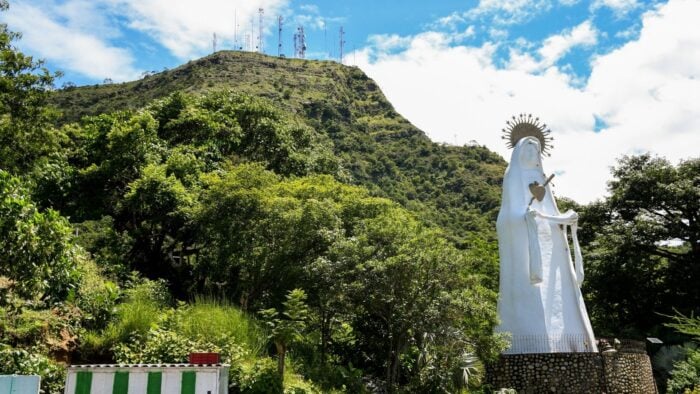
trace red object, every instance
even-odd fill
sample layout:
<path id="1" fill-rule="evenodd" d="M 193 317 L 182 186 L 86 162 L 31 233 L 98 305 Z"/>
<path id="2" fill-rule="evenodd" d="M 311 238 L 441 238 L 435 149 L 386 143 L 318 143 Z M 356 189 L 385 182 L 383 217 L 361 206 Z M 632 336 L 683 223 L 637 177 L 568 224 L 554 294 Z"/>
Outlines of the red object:
<path id="1" fill-rule="evenodd" d="M 220 357 L 218 353 L 189 353 L 189 364 L 216 364 L 220 363 Z"/>

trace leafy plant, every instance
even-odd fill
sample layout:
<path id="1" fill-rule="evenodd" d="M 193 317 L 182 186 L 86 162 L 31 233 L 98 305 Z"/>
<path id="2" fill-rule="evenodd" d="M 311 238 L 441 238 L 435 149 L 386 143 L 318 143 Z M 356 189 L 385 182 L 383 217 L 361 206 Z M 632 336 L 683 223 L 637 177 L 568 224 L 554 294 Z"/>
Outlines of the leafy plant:
<path id="1" fill-rule="evenodd" d="M 62 367 L 45 356 L 22 349 L 16 349 L 0 346 L 0 374 L 40 375 L 41 379 L 41 392 L 44 394 L 58 394 L 63 393 L 65 377 L 65 371 Z"/>
<path id="2" fill-rule="evenodd" d="M 274 309 L 261 310 L 260 313 L 270 331 L 269 337 L 276 346 L 278 361 L 278 372 L 281 378 L 284 379 L 285 369 L 285 362 L 288 346 L 295 341 L 300 341 L 303 337 L 303 332 L 307 325 L 310 313 L 306 301 L 307 297 L 305 292 L 300 289 L 294 289 L 287 294 L 286 300 L 283 304 L 283 312 L 281 313 Z"/>

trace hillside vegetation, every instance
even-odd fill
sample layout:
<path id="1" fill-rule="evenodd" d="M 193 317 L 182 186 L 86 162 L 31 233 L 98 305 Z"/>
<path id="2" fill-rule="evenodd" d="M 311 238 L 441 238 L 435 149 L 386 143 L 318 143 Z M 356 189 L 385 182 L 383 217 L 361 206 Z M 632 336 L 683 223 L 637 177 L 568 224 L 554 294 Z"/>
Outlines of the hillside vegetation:
<path id="1" fill-rule="evenodd" d="M 482 147 L 447 147 L 436 144 L 394 112 L 374 83 L 357 69 L 330 63 L 276 59 L 253 54 L 221 53 L 132 83 L 48 91 L 52 75 L 8 45 L 4 56 L 20 57 L 23 61 L 5 63 L 7 83 L 23 78 L 4 98 L 8 104 L 19 98 L 28 105 L 5 107 L 0 135 L 7 143 L 0 158 L 0 230 L 9 262 L 0 267 L 0 313 L 4 317 L 0 338 L 0 373 L 42 373 L 45 392 L 60 392 L 65 363 L 118 362 L 184 362 L 189 351 L 216 350 L 233 365 L 230 392 L 433 391 L 478 388 L 484 360 L 491 359 L 503 343 L 491 333 L 495 320 L 495 257 L 491 221 L 504 162 Z"/>
<path id="2" fill-rule="evenodd" d="M 473 247 L 480 243 L 476 236 L 493 241 L 493 221 L 500 199 L 500 183 L 506 164 L 499 156 L 480 146 L 461 147 L 436 144 L 394 110 L 375 83 L 356 67 L 344 66 L 334 62 L 285 59 L 245 52 L 222 51 L 171 70 L 161 72 L 133 82 L 64 89 L 55 93 L 50 100 L 64 112 L 63 122 L 77 120 L 82 116 L 139 108 L 153 100 L 177 92 L 201 93 L 214 90 L 229 89 L 267 99 L 280 110 L 297 115 L 303 122 L 333 142 L 332 148 L 343 170 L 337 178 L 369 188 L 375 195 L 388 197 L 415 212 L 424 220 L 442 226 L 459 247 Z"/>

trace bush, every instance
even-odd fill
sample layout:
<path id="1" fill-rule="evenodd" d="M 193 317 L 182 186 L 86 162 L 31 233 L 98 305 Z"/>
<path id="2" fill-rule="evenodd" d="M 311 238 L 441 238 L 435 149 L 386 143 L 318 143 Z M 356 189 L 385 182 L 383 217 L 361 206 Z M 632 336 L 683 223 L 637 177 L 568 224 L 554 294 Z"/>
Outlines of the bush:
<path id="1" fill-rule="evenodd" d="M 101 272 L 94 262 L 86 259 L 81 265 L 82 276 L 75 303 L 82 312 L 82 327 L 89 329 L 97 329 L 104 328 L 112 318 L 116 311 L 116 305 L 119 295 L 119 288 L 115 283 L 107 280 L 101 276 Z"/>
<path id="2" fill-rule="evenodd" d="M 8 348 L 0 349 L 0 374 L 40 375 L 41 379 L 41 393 L 48 394 L 56 394 L 63 393 L 65 374 L 64 369 L 54 362 L 45 356 L 39 354 L 31 353 L 27 350 Z"/>
<path id="3" fill-rule="evenodd" d="M 283 385 L 281 377 L 278 373 L 276 364 L 270 358 L 258 359 L 251 365 L 244 365 L 242 368 L 232 369 L 230 376 L 230 393 L 261 394 L 268 394 L 283 393 Z"/>
<path id="4" fill-rule="evenodd" d="M 127 343 L 144 337 L 151 329 L 156 327 L 163 310 L 169 301 L 169 297 L 164 282 L 147 280 L 126 291 L 126 301 L 116 307 L 116 313 L 114 318 L 104 330 L 99 331 L 95 330 L 86 332 L 82 335 L 80 347 L 80 356 L 84 361 L 101 362 L 115 361 L 112 355 L 114 347 L 118 344 Z"/>
<path id="5" fill-rule="evenodd" d="M 681 361 L 674 363 L 674 368 L 671 372 L 671 377 L 667 382 L 667 393 L 672 394 L 681 394 L 691 390 L 700 389 L 700 350 L 693 350 L 688 352 L 686 360 Z"/>

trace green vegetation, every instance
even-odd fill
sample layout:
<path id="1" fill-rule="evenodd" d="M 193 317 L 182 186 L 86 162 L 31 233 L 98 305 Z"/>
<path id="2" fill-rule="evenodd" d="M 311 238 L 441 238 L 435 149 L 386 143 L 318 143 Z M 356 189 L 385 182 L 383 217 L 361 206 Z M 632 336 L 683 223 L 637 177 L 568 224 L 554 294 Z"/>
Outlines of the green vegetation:
<path id="1" fill-rule="evenodd" d="M 493 334 L 498 267 L 494 225 L 505 162 L 482 146 L 457 147 L 435 144 L 393 110 L 374 82 L 356 68 L 325 62 L 279 59 L 250 53 L 222 52 L 134 82 L 48 91 L 53 76 L 10 45 L 18 37 L 3 26 L 0 36 L 0 251 L 0 373 L 40 373 L 44 393 L 62 392 L 64 365 L 71 362 L 184 362 L 190 351 L 217 351 L 232 365 L 230 393 L 318 392 L 479 392 L 485 364 L 500 352 L 505 342 Z M 700 163 L 697 158 L 677 165 L 644 155 L 622 159 L 614 170 L 610 198 L 585 206 L 564 200 L 580 212 L 582 241 L 587 262 L 586 301 L 598 334 L 642 336 L 652 334 L 681 342 L 697 335 L 697 319 L 680 317 L 664 328 L 675 308 L 686 316 L 698 313 Z M 697 351 L 689 350 L 671 373 L 670 390 L 698 389 Z"/>
<path id="2" fill-rule="evenodd" d="M 500 183 L 506 164 L 499 156 L 480 146 L 458 147 L 433 143 L 426 136 L 395 111 L 375 83 L 356 67 L 346 67 L 330 61 L 308 61 L 296 59 L 282 59 L 253 53 L 222 51 L 171 70 L 158 73 L 134 82 L 62 89 L 51 96 L 51 101 L 64 111 L 63 121 L 76 121 L 85 115 L 95 115 L 128 109 L 136 110 L 152 102 L 178 92 L 199 93 L 228 89 L 262 98 L 285 113 L 295 114 L 307 125 L 332 141 L 331 149 L 342 165 L 337 179 L 366 187 L 374 195 L 389 198 L 416 213 L 424 222 L 438 225 L 446 231 L 446 235 L 461 248 L 480 249 L 475 255 L 483 256 L 484 263 L 496 267 L 495 228 L 493 224 L 500 199 Z"/>
<path id="3" fill-rule="evenodd" d="M 672 322 L 665 325 L 675 329 L 679 332 L 689 336 L 695 341 L 695 346 L 686 346 L 684 349 L 684 357 L 680 360 L 674 363 L 670 378 L 667 382 L 667 393 L 672 394 L 692 394 L 700 391 L 700 350 L 697 346 L 700 342 L 700 319 L 692 316 L 688 317 L 681 314 L 677 314 L 671 317 Z"/>
<path id="4" fill-rule="evenodd" d="M 700 159 L 687 160 L 676 166 L 661 158 L 655 158 L 647 155 L 622 158 L 613 170 L 613 180 L 609 182 L 610 197 L 581 208 L 581 240 L 584 248 L 587 274 L 583 292 L 589 296 L 589 312 L 599 335 L 624 335 L 642 337 L 649 334 L 665 337 L 671 335 L 662 325 L 668 320 L 664 315 L 673 314 L 675 309 L 685 314 L 700 313 L 700 286 L 698 286 L 700 253 Z"/>
<path id="5" fill-rule="evenodd" d="M 406 182 L 404 174 L 395 179 L 377 173 L 359 180 L 350 169 L 352 159 L 338 150 L 329 126 L 351 141 L 355 122 L 368 129 L 398 124 L 414 138 L 409 149 L 424 149 L 425 164 L 432 160 L 429 150 L 442 151 L 401 118 L 376 122 L 366 115 L 350 124 L 341 112 L 326 125 L 271 99 L 237 90 L 219 89 L 192 95 L 178 91 L 136 107 L 83 117 L 77 122 L 47 128 L 59 141 L 26 168 L 12 168 L 2 177 L 8 207 L 27 207 L 4 210 L 8 231 L 27 216 L 41 224 L 49 220 L 52 235 L 39 238 L 47 255 L 45 266 L 60 265 L 69 276 L 21 277 L 24 271 L 2 272 L 9 325 L 1 338 L 7 349 L 45 358 L 60 370 L 60 362 L 183 362 L 191 350 L 215 350 L 232 364 L 232 392 L 275 392 L 364 391 L 373 386 L 393 390 L 467 387 L 459 377 L 464 367 L 474 375 L 473 354 L 489 360 L 502 344 L 491 332 L 495 323 L 493 281 L 494 248 L 488 242 L 493 233 L 476 204 L 483 196 L 451 206 L 471 205 L 471 229 L 440 230 L 432 219 L 443 215 L 415 197 L 402 201 L 411 211 L 382 196 L 407 194 L 395 181 Z M 61 349 L 63 360 L 56 359 L 54 350 L 36 346 L 43 341 L 28 316 L 38 316 L 42 324 L 67 325 L 70 336 Z M 454 157 L 428 166 L 446 166 L 440 176 L 463 166 L 456 158 L 461 154 L 479 168 L 479 151 L 493 158 L 484 148 L 454 148 Z M 403 147 L 399 140 L 389 143 L 362 131 L 361 145 Z M 376 86 L 356 70 L 339 68 L 349 78 L 376 91 Z M 348 183 L 372 185 L 371 177 L 384 177 L 387 190 L 354 186 Z M 383 153 L 378 153 L 377 169 L 397 166 Z M 33 288 L 30 278 L 43 286 L 57 280 L 58 288 Z M 380 94 L 375 91 L 372 100 L 357 105 L 373 109 Z M 74 313 L 50 321 L 58 307 Z M 357 85 L 342 88 L 354 101 Z M 468 238 L 481 248 L 461 249 Z M 393 111 L 388 104 L 377 107 L 378 113 Z M 289 91 L 290 105 L 302 104 Z M 9 303 L 24 303 L 19 313 Z M 393 152 L 402 159 L 406 152 Z M 495 169 L 503 164 L 493 159 Z"/>

